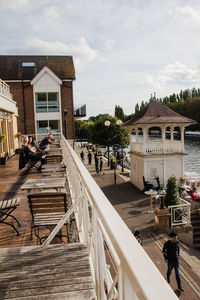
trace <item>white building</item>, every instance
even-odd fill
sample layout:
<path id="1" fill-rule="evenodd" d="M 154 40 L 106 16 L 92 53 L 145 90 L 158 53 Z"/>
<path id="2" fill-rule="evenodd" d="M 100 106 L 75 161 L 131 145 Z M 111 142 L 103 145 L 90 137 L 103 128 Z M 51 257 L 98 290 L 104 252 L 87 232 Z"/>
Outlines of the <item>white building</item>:
<path id="1" fill-rule="evenodd" d="M 168 178 L 173 174 L 179 180 L 184 174 L 184 157 L 186 154 L 184 150 L 184 128 L 187 126 L 196 122 L 180 115 L 158 101 L 151 99 L 148 105 L 141 111 L 136 114 L 128 121 L 123 125 L 128 129 L 131 136 L 130 141 L 131 173 L 131 182 L 142 191 L 144 187 L 143 177 L 152 184 L 156 185 L 155 177 L 159 175 L 160 182 L 165 188 Z"/>
<path id="2" fill-rule="evenodd" d="M 9 87 L 4 81 L 0 80 L 0 134 L 1 138 L 4 134 L 5 139 L 1 140 L 0 141 L 0 156 L 1 158 L 8 157 L 14 154 L 16 148 L 18 147 L 17 128 L 18 109 L 11 93 L 10 94 L 10 89 Z"/>

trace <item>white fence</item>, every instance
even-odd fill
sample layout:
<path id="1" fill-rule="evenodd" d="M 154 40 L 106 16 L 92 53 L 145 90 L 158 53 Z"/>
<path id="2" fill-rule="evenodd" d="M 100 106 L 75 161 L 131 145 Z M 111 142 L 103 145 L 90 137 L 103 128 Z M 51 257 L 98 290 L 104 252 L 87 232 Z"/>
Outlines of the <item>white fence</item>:
<path id="1" fill-rule="evenodd" d="M 130 145 L 130 150 L 134 152 L 146 154 L 159 153 L 182 153 L 183 151 L 183 147 L 182 142 L 178 141 L 167 141 L 166 139 L 165 143 L 157 141 L 149 142 L 149 141 L 145 144 L 142 142 L 131 142 Z"/>
<path id="2" fill-rule="evenodd" d="M 75 213 L 80 240 L 87 245 L 96 291 L 97 299 L 100 300 L 110 299 L 131 300 L 138 299 L 159 300 L 178 299 L 173 291 L 159 272 L 146 253 L 137 241 L 93 179 L 68 142 L 61 135 L 61 143 L 63 151 L 64 162 L 67 167 L 67 175 L 70 187 L 72 199 L 72 206 L 63 219 L 52 232 L 51 237 L 46 240 L 47 245 L 65 221 L 74 210 Z"/>
<path id="3" fill-rule="evenodd" d="M 178 225 L 187 225 L 191 224 L 191 204 L 186 201 L 187 200 L 181 199 L 181 205 L 177 205 L 169 206 L 168 208 L 170 212 L 171 216 L 171 228 Z"/>

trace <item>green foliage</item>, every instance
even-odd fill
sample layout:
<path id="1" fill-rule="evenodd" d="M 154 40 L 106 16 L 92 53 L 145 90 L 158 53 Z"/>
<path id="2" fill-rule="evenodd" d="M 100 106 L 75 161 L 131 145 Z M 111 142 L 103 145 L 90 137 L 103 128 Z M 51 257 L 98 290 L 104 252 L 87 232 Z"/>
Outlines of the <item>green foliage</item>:
<path id="1" fill-rule="evenodd" d="M 179 205 L 181 202 L 179 195 L 177 182 L 176 177 L 172 175 L 168 180 L 167 186 L 166 195 L 164 199 L 164 203 L 166 207 L 173 205 Z"/>
<path id="2" fill-rule="evenodd" d="M 6 135 L 4 134 L 0 134 L 0 142 L 2 142 L 6 139 Z"/>
<path id="3" fill-rule="evenodd" d="M 129 138 L 128 131 L 124 128 L 120 126 L 116 125 L 117 118 L 111 116 L 107 114 L 104 114 L 97 118 L 96 123 L 95 121 L 91 127 L 90 125 L 89 138 L 90 140 L 93 144 L 98 145 L 105 146 L 110 145 L 119 145 L 119 146 L 124 148 L 128 146 L 129 142 Z M 110 121 L 110 126 L 105 126 L 105 122 L 106 120 Z"/>
<path id="4" fill-rule="evenodd" d="M 124 116 L 124 112 L 122 108 L 123 107 L 121 107 L 118 105 L 116 105 L 115 108 L 115 117 L 123 121 L 124 121 L 125 115 Z"/>

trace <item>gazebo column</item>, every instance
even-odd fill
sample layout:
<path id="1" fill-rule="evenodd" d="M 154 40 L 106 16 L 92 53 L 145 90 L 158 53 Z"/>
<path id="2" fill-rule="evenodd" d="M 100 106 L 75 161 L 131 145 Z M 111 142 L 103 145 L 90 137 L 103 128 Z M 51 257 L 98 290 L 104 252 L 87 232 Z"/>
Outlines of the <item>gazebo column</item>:
<path id="1" fill-rule="evenodd" d="M 166 142 L 165 135 L 165 127 L 163 127 L 165 126 L 161 127 L 162 137 L 163 151 L 164 154 L 166 151 L 166 145 L 165 140 Z"/>
<path id="2" fill-rule="evenodd" d="M 182 152 L 184 152 L 184 127 L 181 127 L 181 136 L 182 148 Z"/>
<path id="3" fill-rule="evenodd" d="M 136 143 L 138 143 L 138 128 L 135 129 L 136 137 Z"/>
<path id="4" fill-rule="evenodd" d="M 174 126 L 170 126 L 170 140 L 173 141 L 174 139 Z"/>
<path id="5" fill-rule="evenodd" d="M 147 131 L 146 133 L 146 128 L 142 128 L 143 132 L 143 144 L 144 150 L 144 154 L 146 154 L 146 146 L 147 142 L 146 137 L 147 139 L 146 135 Z"/>

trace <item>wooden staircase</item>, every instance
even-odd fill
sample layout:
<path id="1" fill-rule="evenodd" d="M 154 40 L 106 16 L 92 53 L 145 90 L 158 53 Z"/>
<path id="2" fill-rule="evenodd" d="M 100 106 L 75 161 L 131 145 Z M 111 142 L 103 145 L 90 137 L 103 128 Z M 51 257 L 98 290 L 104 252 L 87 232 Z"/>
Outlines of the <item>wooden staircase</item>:
<path id="1" fill-rule="evenodd" d="M 4 248 L 0 249 L 0 299 L 4 299 L 45 300 L 75 299 L 80 300 L 85 299 L 89 300 L 96 299 L 93 281 L 91 274 L 87 249 L 83 244 L 79 243 L 73 244 L 64 244 L 58 245 L 21 247 L 13 248 Z"/>
<path id="2" fill-rule="evenodd" d="M 196 211 L 194 211 L 191 215 L 191 223 L 193 227 L 193 247 L 196 248 L 200 249 L 200 214 Z"/>

